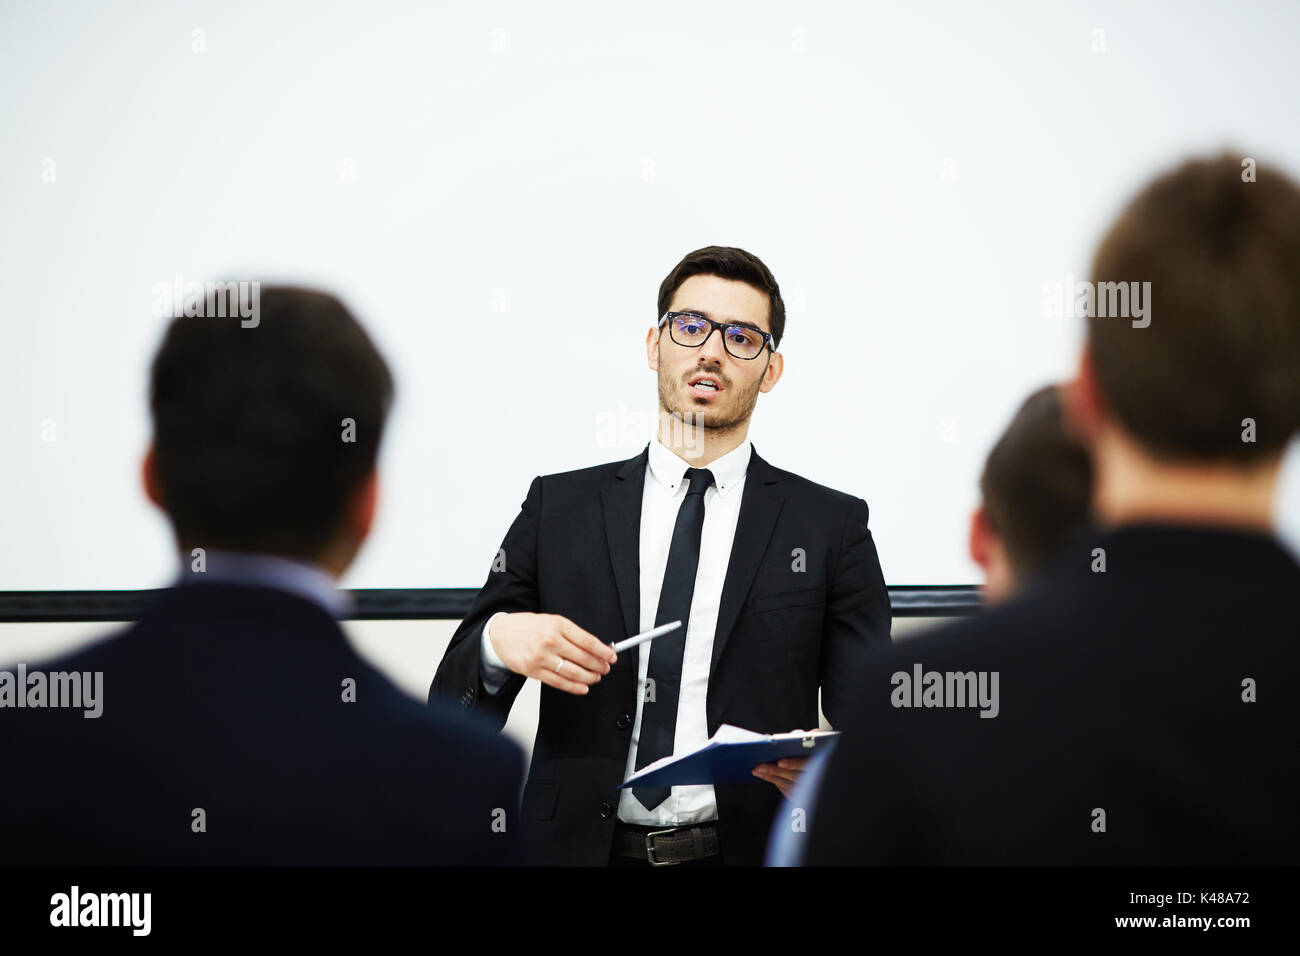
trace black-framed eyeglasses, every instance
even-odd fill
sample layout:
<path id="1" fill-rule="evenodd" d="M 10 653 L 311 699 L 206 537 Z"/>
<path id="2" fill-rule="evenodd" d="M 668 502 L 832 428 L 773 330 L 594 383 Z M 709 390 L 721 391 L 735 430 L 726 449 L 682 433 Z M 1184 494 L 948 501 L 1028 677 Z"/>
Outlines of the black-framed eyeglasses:
<path id="1" fill-rule="evenodd" d="M 740 360 L 752 360 L 758 357 L 769 344 L 775 353 L 772 334 L 746 325 L 720 323 L 698 313 L 669 311 L 660 319 L 660 328 L 667 322 L 670 336 L 676 344 L 691 348 L 702 347 L 715 330 L 721 330 L 724 346 L 729 354 Z"/>

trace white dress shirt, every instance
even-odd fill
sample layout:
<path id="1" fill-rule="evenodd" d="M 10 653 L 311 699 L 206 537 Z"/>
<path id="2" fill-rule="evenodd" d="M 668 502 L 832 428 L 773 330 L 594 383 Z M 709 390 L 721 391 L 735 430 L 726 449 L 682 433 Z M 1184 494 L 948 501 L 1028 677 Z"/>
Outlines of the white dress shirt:
<path id="1" fill-rule="evenodd" d="M 678 754 L 704 745 L 708 739 L 706 703 L 712 652 L 723 586 L 732 548 L 752 445 L 749 440 L 705 466 L 714 475 L 714 483 L 705 493 L 699 560 L 686 635 L 673 750 Z M 686 492 L 685 471 L 691 466 L 656 439 L 650 443 L 640 522 L 640 631 L 653 628 L 677 514 Z M 628 789 L 621 792 L 617 817 L 625 823 L 669 827 L 717 820 L 716 796 L 712 785 L 674 786 L 669 797 L 653 810 L 646 810 Z M 637 703 L 624 778 L 635 771 L 636 751 L 642 723 L 643 692 L 648 675 L 650 651 L 654 641 L 639 646 Z M 491 618 L 484 625 L 481 641 L 481 672 L 486 690 L 496 694 L 511 674 L 492 648 L 488 632 Z"/>

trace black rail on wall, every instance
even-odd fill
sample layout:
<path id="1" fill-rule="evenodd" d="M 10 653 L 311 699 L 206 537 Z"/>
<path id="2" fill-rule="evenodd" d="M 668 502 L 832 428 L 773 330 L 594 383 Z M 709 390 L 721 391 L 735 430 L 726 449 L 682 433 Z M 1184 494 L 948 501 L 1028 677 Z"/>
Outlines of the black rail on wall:
<path id="1" fill-rule="evenodd" d="M 136 620 L 159 592 L 155 590 L 99 590 L 95 591 L 0 591 L 0 623 L 101 621 L 122 622 Z M 355 604 L 354 620 L 462 619 L 468 612 L 478 590 L 455 588 L 431 589 L 355 589 L 348 592 Z M 894 617 L 955 617 L 971 614 L 982 606 L 976 586 L 954 586 L 892 586 L 888 588 Z"/>

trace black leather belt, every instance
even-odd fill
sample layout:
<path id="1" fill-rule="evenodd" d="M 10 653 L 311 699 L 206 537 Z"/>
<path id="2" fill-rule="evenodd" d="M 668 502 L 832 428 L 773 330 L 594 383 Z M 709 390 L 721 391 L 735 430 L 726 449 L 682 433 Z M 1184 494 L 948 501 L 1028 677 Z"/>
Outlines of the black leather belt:
<path id="1" fill-rule="evenodd" d="M 614 837 L 614 851 L 617 856 L 648 860 L 653 866 L 663 866 L 720 855 L 720 843 L 716 822 L 701 825 L 659 829 L 647 827 L 635 828 L 620 824 L 616 827 Z"/>

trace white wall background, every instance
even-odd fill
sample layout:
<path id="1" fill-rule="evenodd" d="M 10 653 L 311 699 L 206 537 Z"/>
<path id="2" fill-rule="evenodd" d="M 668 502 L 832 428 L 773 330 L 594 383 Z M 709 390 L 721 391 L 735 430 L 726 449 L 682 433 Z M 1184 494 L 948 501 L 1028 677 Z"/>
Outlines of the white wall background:
<path id="1" fill-rule="evenodd" d="M 148 439 L 144 376 L 164 323 L 151 315 L 154 283 L 228 276 L 319 283 L 343 295 L 372 331 L 396 370 L 401 395 L 383 458 L 385 500 L 375 536 L 345 583 L 357 587 L 478 587 L 533 475 L 632 456 L 648 438 L 656 391 L 641 348 L 660 280 L 684 252 L 710 242 L 745 246 L 768 261 L 788 297 L 787 376 L 759 404 L 751 437 L 767 460 L 865 498 L 890 584 L 972 583 L 977 579 L 963 547 L 982 456 L 1025 393 L 1071 370 L 1079 324 L 1044 316 L 1043 284 L 1086 273 L 1092 245 L 1124 199 L 1152 173 L 1188 153 L 1228 145 L 1294 169 L 1300 150 L 1300 83 L 1294 81 L 1300 6 L 1292 3 L 708 3 L 285 3 L 221 2 L 6 4 L 0 11 L 0 450 L 0 589 L 152 588 L 171 575 L 170 536 L 138 488 L 138 462 Z M 578 311 L 600 322 L 601 334 L 577 343 L 559 336 L 560 321 Z"/>

